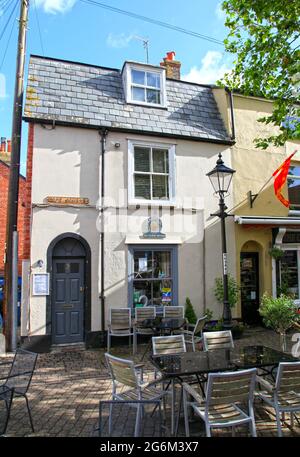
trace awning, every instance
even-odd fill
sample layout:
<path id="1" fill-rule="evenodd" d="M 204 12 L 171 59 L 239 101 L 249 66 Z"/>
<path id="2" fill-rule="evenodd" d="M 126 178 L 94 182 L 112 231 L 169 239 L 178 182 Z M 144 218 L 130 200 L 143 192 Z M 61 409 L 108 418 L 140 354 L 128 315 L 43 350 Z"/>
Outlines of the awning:
<path id="1" fill-rule="evenodd" d="M 300 218 L 292 217 L 279 217 L 257 216 L 234 216 L 234 221 L 240 225 L 257 225 L 280 226 L 282 227 L 287 226 L 300 226 Z"/>

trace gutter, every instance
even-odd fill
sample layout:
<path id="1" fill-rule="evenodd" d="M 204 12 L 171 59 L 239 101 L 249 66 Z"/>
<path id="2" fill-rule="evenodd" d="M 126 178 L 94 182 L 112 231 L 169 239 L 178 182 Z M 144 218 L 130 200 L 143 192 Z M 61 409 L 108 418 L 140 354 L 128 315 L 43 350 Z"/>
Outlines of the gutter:
<path id="1" fill-rule="evenodd" d="M 104 345 L 105 320 L 105 283 L 104 260 L 104 244 L 105 240 L 104 233 L 104 219 L 103 221 L 104 206 L 105 188 L 104 181 L 105 173 L 104 175 L 105 162 L 106 142 L 106 138 L 108 134 L 108 128 L 104 128 L 99 131 L 101 147 L 101 181 L 100 204 L 101 230 L 100 235 L 100 252 L 101 258 L 100 265 L 101 285 L 100 296 L 99 296 L 101 303 L 101 328 L 103 343 Z"/>
<path id="2" fill-rule="evenodd" d="M 292 225 L 299 225 L 300 227 L 300 218 L 290 218 L 292 217 L 284 218 L 260 217 L 242 216 L 234 216 L 234 221 L 240 225 L 252 224 L 259 225 L 273 225 L 277 226 Z"/>

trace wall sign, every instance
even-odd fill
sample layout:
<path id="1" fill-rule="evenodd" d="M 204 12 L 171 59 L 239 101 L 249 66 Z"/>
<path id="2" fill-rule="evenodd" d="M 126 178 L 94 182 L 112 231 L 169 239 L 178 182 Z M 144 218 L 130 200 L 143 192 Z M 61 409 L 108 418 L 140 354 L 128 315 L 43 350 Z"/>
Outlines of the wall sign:
<path id="1" fill-rule="evenodd" d="M 87 198 L 74 197 L 54 196 L 47 196 L 46 199 L 47 203 L 57 204 L 68 205 L 88 205 L 89 203 L 89 199 Z"/>
<path id="2" fill-rule="evenodd" d="M 162 239 L 166 237 L 166 235 L 161 232 L 162 228 L 162 222 L 160 218 L 154 217 L 149 217 L 147 223 L 147 232 L 144 232 L 142 237 L 140 238 L 157 239 Z"/>
<path id="3" fill-rule="evenodd" d="M 37 296 L 45 296 L 49 295 L 49 273 L 35 273 L 33 274 L 32 275 L 32 295 Z"/>

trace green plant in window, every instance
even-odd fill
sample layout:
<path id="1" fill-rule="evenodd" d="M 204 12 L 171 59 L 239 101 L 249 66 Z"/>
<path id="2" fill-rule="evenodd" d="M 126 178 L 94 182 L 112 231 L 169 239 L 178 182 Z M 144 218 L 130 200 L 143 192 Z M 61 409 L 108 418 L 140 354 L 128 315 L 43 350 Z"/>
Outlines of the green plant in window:
<path id="1" fill-rule="evenodd" d="M 193 306 L 189 297 L 186 298 L 185 309 L 185 317 L 190 324 L 196 324 L 197 320 L 197 316 L 196 315 Z"/>

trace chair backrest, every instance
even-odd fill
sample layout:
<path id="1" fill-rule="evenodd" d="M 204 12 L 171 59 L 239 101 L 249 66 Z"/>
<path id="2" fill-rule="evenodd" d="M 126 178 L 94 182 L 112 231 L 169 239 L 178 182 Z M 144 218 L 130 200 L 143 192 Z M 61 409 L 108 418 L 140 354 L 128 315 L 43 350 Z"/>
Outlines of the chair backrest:
<path id="1" fill-rule="evenodd" d="M 173 318 L 178 319 L 184 318 L 184 307 L 182 306 L 164 306 L 163 311 L 163 317 L 166 318 Z"/>
<path id="2" fill-rule="evenodd" d="M 139 307 L 135 308 L 135 319 L 138 324 L 142 322 L 147 319 L 154 319 L 156 315 L 156 308 L 154 307 L 150 307 L 146 306 L 148 307 Z"/>
<path id="3" fill-rule="evenodd" d="M 114 387 L 117 388 L 116 383 L 118 383 L 131 388 L 138 388 L 138 380 L 135 369 L 133 361 L 116 357 L 106 352 L 105 355 L 109 370 L 113 383 Z"/>
<path id="4" fill-rule="evenodd" d="M 207 316 L 206 315 L 200 318 L 199 317 L 195 325 L 193 332 L 194 335 L 198 335 L 203 329 L 207 320 Z"/>
<path id="5" fill-rule="evenodd" d="M 5 385 L 9 387 L 9 388 L 13 388 L 17 391 L 22 389 L 22 393 L 26 393 L 30 385 L 38 357 L 38 353 L 31 352 L 20 348 L 16 350 L 15 354 Z"/>
<path id="6" fill-rule="evenodd" d="M 111 308 L 110 311 L 110 324 L 112 329 L 127 329 L 131 328 L 131 312 L 130 308 Z"/>
<path id="7" fill-rule="evenodd" d="M 278 393 L 292 391 L 300 395 L 300 362 L 281 362 L 279 365 L 277 374 L 276 383 L 276 389 Z"/>
<path id="8" fill-rule="evenodd" d="M 257 370 L 256 368 L 234 372 L 218 373 L 210 373 L 208 376 L 208 380 L 206 394 L 207 403 L 206 404 L 207 412 L 210 405 L 229 404 L 248 401 L 253 402 Z"/>
<path id="9" fill-rule="evenodd" d="M 176 354 L 186 352 L 186 346 L 184 337 L 181 333 L 180 335 L 165 336 L 159 337 L 152 337 L 153 355 Z"/>
<path id="10" fill-rule="evenodd" d="M 204 332 L 203 335 L 203 339 L 204 351 L 207 351 L 219 349 L 230 349 L 234 348 L 234 345 L 231 331 L 229 330 L 225 330 L 227 331 L 208 332 Z"/>

